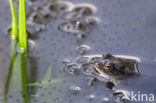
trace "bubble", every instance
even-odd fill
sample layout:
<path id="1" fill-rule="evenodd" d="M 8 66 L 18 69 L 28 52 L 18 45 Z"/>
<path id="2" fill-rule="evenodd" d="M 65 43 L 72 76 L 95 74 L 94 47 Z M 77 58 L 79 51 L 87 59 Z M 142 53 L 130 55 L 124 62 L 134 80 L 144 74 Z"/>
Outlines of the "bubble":
<path id="1" fill-rule="evenodd" d="M 80 19 L 76 20 L 72 20 L 63 22 L 58 26 L 58 29 L 65 32 L 74 33 L 79 33 L 86 32 L 86 33 L 90 31 L 90 27 L 88 26 L 90 26 L 86 20 L 84 19 Z"/>
<path id="2" fill-rule="evenodd" d="M 60 12 L 66 12 L 71 10 L 74 6 L 75 5 L 70 2 L 66 1 L 58 1 L 58 5 L 60 5 L 58 7 Z"/>
<path id="3" fill-rule="evenodd" d="M 79 20 L 77 21 L 75 21 L 75 29 L 82 31 L 87 31 L 88 27 L 88 26 L 87 22 Z"/>
<path id="4" fill-rule="evenodd" d="M 58 10 L 58 4 L 56 3 L 48 3 L 43 7 L 42 11 L 41 9 L 40 11 L 46 21 L 47 18 L 47 20 L 50 19 L 48 20 L 55 18 L 57 16 Z"/>
<path id="5" fill-rule="evenodd" d="M 93 77 L 90 77 L 86 79 L 88 85 L 91 86 L 95 83 L 98 82 L 98 79 Z"/>
<path id="6" fill-rule="evenodd" d="M 74 23 L 75 25 L 75 22 L 69 21 L 61 23 L 58 27 L 59 30 L 66 32 L 72 33 L 76 33 L 80 32 L 80 31 L 76 29 Z"/>
<path id="7" fill-rule="evenodd" d="M 94 68 L 96 68 L 94 64 L 95 63 L 86 63 L 82 65 L 83 71 L 85 74 L 93 75 L 91 74 L 94 73 L 96 69 Z"/>
<path id="8" fill-rule="evenodd" d="M 29 20 L 35 23 L 42 23 L 40 22 L 44 20 L 43 14 L 42 16 L 41 12 L 37 11 L 35 12 L 33 12 L 30 16 L 28 20 Z"/>
<path id="9" fill-rule="evenodd" d="M 71 10 L 72 11 L 69 11 L 66 17 L 67 19 L 76 18 L 82 18 L 80 17 L 91 15 L 97 11 L 96 7 L 90 4 L 82 3 L 84 4 L 79 4 L 74 6 Z"/>
<path id="10" fill-rule="evenodd" d="M 90 94 L 88 97 L 89 101 L 93 101 L 95 99 L 95 95 L 94 94 Z"/>
<path id="11" fill-rule="evenodd" d="M 80 57 L 75 60 L 79 63 L 85 63 L 89 61 L 89 58 L 84 56 L 82 57 Z"/>
<path id="12" fill-rule="evenodd" d="M 27 40 L 28 44 L 28 49 L 31 50 L 32 50 L 36 48 L 36 45 L 34 41 L 30 39 Z"/>
<path id="13" fill-rule="evenodd" d="M 17 52 L 22 54 L 23 52 L 24 54 L 24 48 L 18 47 L 17 48 Z"/>
<path id="14" fill-rule="evenodd" d="M 109 103 L 110 101 L 111 100 L 107 97 L 103 97 L 102 100 L 103 103 Z"/>
<path id="15" fill-rule="evenodd" d="M 39 35 L 35 35 L 42 31 L 46 30 L 46 25 L 44 24 L 38 24 L 31 21 L 27 21 L 27 26 L 28 24 L 27 29 L 28 37 L 35 37 L 33 36 L 37 37 Z"/>
<path id="16" fill-rule="evenodd" d="M 92 28 L 100 22 L 100 19 L 96 17 L 90 16 L 88 17 L 86 17 L 85 21 L 86 21 L 90 28 Z"/>
<path id="17" fill-rule="evenodd" d="M 113 95 L 114 101 L 118 101 L 116 102 L 123 101 L 130 101 L 130 95 L 129 91 L 125 90 L 117 90 L 115 91 L 114 91 Z"/>
<path id="18" fill-rule="evenodd" d="M 67 65 L 64 69 L 64 71 L 71 75 L 78 75 L 80 71 L 80 65 L 76 64 L 71 64 Z"/>
<path id="19" fill-rule="evenodd" d="M 88 33 L 89 32 L 79 32 L 81 33 L 76 33 L 77 40 L 81 40 L 80 41 L 84 38 L 87 37 Z"/>
<path id="20" fill-rule="evenodd" d="M 62 62 L 62 63 L 67 64 L 71 63 L 71 60 L 69 59 L 64 59 Z"/>
<path id="21" fill-rule="evenodd" d="M 53 2 L 51 3 L 47 3 L 44 7 L 45 11 L 50 12 L 48 13 L 52 12 L 51 13 L 57 12 L 57 8 L 58 6 L 57 2 Z"/>
<path id="22" fill-rule="evenodd" d="M 82 89 L 78 86 L 71 86 L 70 89 L 71 93 L 75 95 L 79 94 L 81 90 Z"/>
<path id="23" fill-rule="evenodd" d="M 81 46 L 77 48 L 77 49 L 80 54 L 84 54 L 88 52 L 90 49 L 91 48 L 87 45 L 81 45 Z"/>
<path id="24" fill-rule="evenodd" d="M 92 62 L 97 62 L 101 60 L 103 58 L 99 57 L 93 57 L 89 60 Z"/>

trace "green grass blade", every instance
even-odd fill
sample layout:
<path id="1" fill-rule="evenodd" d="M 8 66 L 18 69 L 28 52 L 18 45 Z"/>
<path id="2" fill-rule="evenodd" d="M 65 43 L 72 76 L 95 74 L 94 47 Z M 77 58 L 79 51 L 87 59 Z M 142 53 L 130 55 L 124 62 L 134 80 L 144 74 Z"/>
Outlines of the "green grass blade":
<path id="1" fill-rule="evenodd" d="M 19 49 L 22 49 L 23 50 L 22 53 L 19 53 L 20 66 L 21 76 L 22 89 L 23 95 L 24 96 L 23 101 L 24 103 L 28 103 L 29 102 L 28 89 L 28 68 L 27 53 L 27 42 L 26 27 L 26 17 L 25 4 L 25 0 L 19 0 L 19 45 L 18 43 Z"/>
<path id="2" fill-rule="evenodd" d="M 20 66 L 21 76 L 21 83 L 23 96 L 24 98 L 23 99 L 23 103 L 28 103 L 29 102 L 29 98 L 28 93 L 29 95 L 28 90 L 28 74 L 27 59 L 27 54 L 25 51 L 24 53 L 20 53 L 22 54 L 18 53 L 19 55 L 19 57 L 18 57 L 20 65 L 18 66 Z"/>
<path id="3" fill-rule="evenodd" d="M 10 4 L 11 12 L 12 16 L 12 20 L 11 33 L 11 39 L 13 40 L 17 40 L 18 30 L 18 24 L 17 19 L 17 15 L 13 1 L 14 0 L 9 0 Z"/>
<path id="4" fill-rule="evenodd" d="M 27 52 L 27 42 L 26 27 L 26 15 L 25 11 L 26 13 L 25 8 L 25 0 L 19 0 L 19 47 L 24 49 L 24 52 Z"/>
<path id="5" fill-rule="evenodd" d="M 43 79 L 42 80 L 42 81 L 46 81 L 51 79 L 51 77 L 52 67 L 50 65 Z"/>
<path id="6" fill-rule="evenodd" d="M 13 72 L 14 67 L 16 67 L 17 68 L 15 64 L 16 60 L 17 53 L 14 53 L 12 56 L 10 65 L 8 73 L 5 84 L 4 93 L 4 103 L 7 103 L 7 98 L 9 90 L 10 85 Z M 17 84 L 16 83 L 16 85 L 17 85 Z"/>

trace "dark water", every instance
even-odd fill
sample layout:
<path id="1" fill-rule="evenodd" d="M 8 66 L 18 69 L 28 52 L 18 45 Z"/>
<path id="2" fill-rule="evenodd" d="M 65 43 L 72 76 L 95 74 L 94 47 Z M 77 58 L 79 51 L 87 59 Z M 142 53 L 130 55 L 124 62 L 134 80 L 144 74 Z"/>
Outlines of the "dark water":
<path id="1" fill-rule="evenodd" d="M 87 54 L 88 55 L 101 54 L 108 53 L 120 55 L 126 55 L 135 56 L 141 59 L 141 61 L 139 64 L 139 70 L 141 74 L 139 77 L 129 81 L 127 84 L 119 86 L 118 89 L 124 89 L 130 91 L 139 91 L 143 93 L 152 94 L 156 95 L 156 54 L 155 56 L 156 50 L 156 12 L 156 0 L 139 0 L 135 1 L 127 0 L 88 0 L 68 0 L 75 4 L 84 3 L 89 3 L 95 5 L 97 8 L 97 12 L 93 16 L 100 18 L 100 22 L 87 37 L 87 38 L 83 40 L 83 44 L 89 45 L 91 49 Z M 74 61 L 77 57 L 81 56 L 76 49 L 77 45 L 77 41 L 75 36 L 70 33 L 63 32 L 58 30 L 58 26 L 63 20 L 62 18 L 58 18 L 50 21 L 47 25 L 47 30 L 42 32 L 38 34 L 39 38 L 35 40 L 36 45 L 36 49 L 30 53 L 33 62 L 32 68 L 36 70 L 32 75 L 36 75 L 37 80 L 31 80 L 36 82 L 41 80 L 46 72 L 49 65 L 52 65 L 52 79 L 58 78 L 62 79 L 60 83 L 51 85 L 45 88 L 38 88 L 43 89 L 43 93 L 39 94 L 38 97 L 32 100 L 32 103 L 87 103 L 92 102 L 88 98 L 89 95 L 94 95 L 95 97 L 93 100 L 94 103 L 106 103 L 104 100 L 112 96 L 112 91 L 106 88 L 104 82 L 99 82 L 92 86 L 88 86 L 86 82 L 87 76 L 81 73 L 77 76 L 73 76 L 69 75 L 62 70 L 64 66 L 62 60 L 68 58 Z M 5 29 L 11 22 L 11 18 L 9 4 L 8 0 L 3 0 L 3 4 L 0 3 L 0 42 L 0 103 L 3 103 L 1 91 L 3 91 L 3 88 L 7 73 L 10 60 L 9 51 L 10 46 L 9 44 L 10 40 L 8 35 L 5 31 Z M 81 88 L 80 92 L 74 96 L 70 88 L 72 86 L 77 86 Z M 18 99 L 14 94 L 12 98 L 11 96 L 12 103 L 18 103 Z"/>

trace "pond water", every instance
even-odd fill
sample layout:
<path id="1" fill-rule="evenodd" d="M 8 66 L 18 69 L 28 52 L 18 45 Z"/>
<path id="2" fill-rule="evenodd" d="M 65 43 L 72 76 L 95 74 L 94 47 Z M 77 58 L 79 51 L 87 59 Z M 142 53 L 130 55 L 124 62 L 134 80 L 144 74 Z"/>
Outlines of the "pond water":
<path id="1" fill-rule="evenodd" d="M 134 91 L 135 93 L 152 94 L 156 95 L 156 53 L 156 12 L 156 0 L 139 0 L 135 1 L 127 0 L 69 0 L 67 1 L 76 5 L 83 3 L 87 3 L 95 6 L 97 10 L 91 16 L 99 19 L 97 24 L 88 32 L 83 32 L 86 37 L 81 39 L 81 37 L 75 35 L 79 34 L 78 31 L 73 31 L 77 33 L 67 32 L 63 30 L 58 29 L 59 24 L 69 21 L 64 18 L 64 15 L 61 15 L 55 18 L 48 20 L 48 23 L 46 23 L 46 29 L 39 32 L 34 40 L 36 46 L 34 50 L 30 51 L 29 55 L 30 69 L 30 73 L 31 83 L 41 81 L 47 71 L 47 69 L 51 64 L 52 70 L 51 80 L 59 78 L 60 82 L 51 84 L 44 87 L 40 86 L 34 87 L 42 92 L 39 94 L 31 93 L 36 96 L 32 99 L 30 103 L 98 103 L 122 103 L 121 101 L 115 102 L 112 95 L 114 91 L 107 88 L 105 82 L 98 82 L 91 86 L 88 85 L 86 79 L 93 76 L 86 75 L 81 72 L 77 75 L 71 75 L 63 71 L 65 65 L 62 61 L 69 59 L 75 63 L 76 59 L 84 55 L 93 55 L 110 53 L 113 55 L 125 55 L 137 57 L 140 59 L 138 66 L 140 74 L 137 78 L 127 80 L 125 84 L 118 85 L 116 88 L 119 90 Z M 5 30 L 10 25 L 11 21 L 11 16 L 10 12 L 9 1 L 3 0 L 3 3 L 0 3 L 0 45 L 0 103 L 3 103 L 3 90 L 10 62 L 10 38 L 8 34 Z M 11 102 L 8 103 L 21 103 L 23 102 L 19 99 L 18 94 L 10 94 L 9 98 L 8 98 Z M 84 45 L 87 46 L 87 50 L 82 49 L 82 51 L 77 51 L 80 50 L 80 45 Z M 151 102 L 147 101 L 142 101 L 139 103 L 155 103 L 156 101 Z M 136 103 L 133 101 L 129 103 Z M 69 29 L 68 27 L 65 29 Z"/>

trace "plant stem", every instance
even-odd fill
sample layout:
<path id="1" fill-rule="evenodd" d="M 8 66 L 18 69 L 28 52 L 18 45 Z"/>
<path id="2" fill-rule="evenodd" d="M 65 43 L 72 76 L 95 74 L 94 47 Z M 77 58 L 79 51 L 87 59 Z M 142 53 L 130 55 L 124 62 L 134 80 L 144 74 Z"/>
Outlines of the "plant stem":
<path id="1" fill-rule="evenodd" d="M 25 6 L 25 0 L 19 0 L 19 47 L 23 48 L 25 53 L 26 51 L 27 53 L 27 42 L 26 27 L 26 21 Z"/>
<path id="2" fill-rule="evenodd" d="M 28 73 L 27 60 L 27 53 L 22 53 L 20 54 L 19 52 L 19 60 L 20 64 L 19 67 L 20 65 L 21 77 L 21 82 L 23 97 L 23 103 L 28 103 L 29 102 L 28 89 Z"/>
<path id="3" fill-rule="evenodd" d="M 16 64 L 15 65 L 17 53 L 15 51 L 13 55 L 12 53 L 11 63 L 10 64 L 9 69 L 6 80 L 5 84 L 4 93 L 4 103 L 7 103 L 7 98 L 10 84 L 12 76 L 12 74 L 14 67 Z"/>
<path id="4" fill-rule="evenodd" d="M 18 30 L 18 24 L 17 19 L 17 15 L 14 5 L 13 0 L 9 0 L 11 9 L 12 19 L 11 33 L 11 39 L 13 40 L 17 40 Z"/>
<path id="5" fill-rule="evenodd" d="M 29 102 L 28 91 L 28 70 L 27 63 L 28 65 L 27 60 L 27 42 L 26 27 L 26 21 L 25 6 L 25 0 L 19 0 L 19 48 L 23 50 L 22 53 L 19 53 L 20 66 L 21 76 L 21 81 L 23 97 L 24 97 L 23 100 L 24 103 L 28 103 Z"/>

